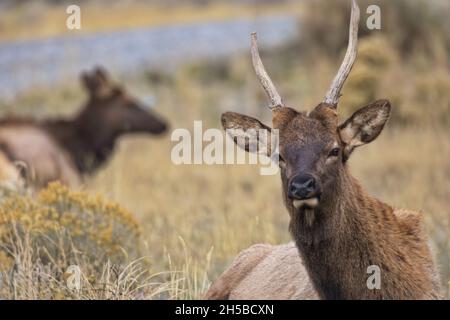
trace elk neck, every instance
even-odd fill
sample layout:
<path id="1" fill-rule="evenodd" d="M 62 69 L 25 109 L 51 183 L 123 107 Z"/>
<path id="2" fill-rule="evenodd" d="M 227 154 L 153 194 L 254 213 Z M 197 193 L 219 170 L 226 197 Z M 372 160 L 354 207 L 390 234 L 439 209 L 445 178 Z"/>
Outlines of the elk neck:
<path id="1" fill-rule="evenodd" d="M 77 168 L 81 174 L 89 174 L 93 172 L 106 162 L 112 154 L 118 134 L 111 132 L 103 127 L 98 119 L 83 119 L 83 113 L 71 119 L 62 119 L 46 120 L 41 124 L 44 128 L 55 140 L 58 144 L 68 152 Z"/>
<path id="2" fill-rule="evenodd" d="M 318 206 L 315 209 L 303 208 L 298 211 L 292 207 L 288 205 L 291 217 L 290 229 L 295 239 L 307 246 L 311 246 L 315 248 L 325 241 L 326 242 L 332 239 L 340 238 L 349 231 L 357 232 L 361 231 L 366 234 L 364 226 L 369 227 L 366 215 L 368 210 L 376 205 L 381 207 L 389 211 L 393 211 L 390 207 L 369 196 L 360 185 L 357 180 L 351 176 L 346 167 L 338 172 L 334 181 L 333 185 L 327 186 L 327 192 L 323 192 Z"/>
<path id="3" fill-rule="evenodd" d="M 288 207 L 291 217 L 289 228 L 298 248 L 310 277 L 321 298 L 328 299 L 349 299 L 398 298 L 399 289 L 395 284 L 404 283 L 408 286 L 412 281 L 407 278 L 417 276 L 414 272 L 422 266 L 410 266 L 408 259 L 408 248 L 401 245 L 405 242 L 401 235 L 402 231 L 391 207 L 368 195 L 356 180 L 350 175 L 346 166 L 340 171 L 335 181 L 335 185 L 330 187 L 333 192 L 323 195 L 318 207 L 314 209 L 304 209 L 297 211 L 292 207 Z M 367 288 L 367 280 L 369 276 L 366 269 L 372 265 L 380 266 L 383 281 L 381 290 Z M 407 294 L 415 292 L 425 292 L 407 287 L 404 291 L 404 298 L 418 298 Z M 430 282 L 411 284 L 419 287 L 423 290 L 430 289 Z"/>

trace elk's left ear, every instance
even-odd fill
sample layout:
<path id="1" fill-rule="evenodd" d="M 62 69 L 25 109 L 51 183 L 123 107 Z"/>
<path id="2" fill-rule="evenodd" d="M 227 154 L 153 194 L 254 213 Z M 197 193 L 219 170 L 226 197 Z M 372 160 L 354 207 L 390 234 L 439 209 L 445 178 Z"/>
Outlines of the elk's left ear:
<path id="1" fill-rule="evenodd" d="M 355 112 L 352 116 L 339 126 L 338 130 L 341 140 L 344 144 L 343 157 L 344 161 L 347 160 L 354 148 L 369 143 L 377 138 L 381 132 L 390 115 L 391 106 L 389 100 L 378 100 L 362 108 Z"/>

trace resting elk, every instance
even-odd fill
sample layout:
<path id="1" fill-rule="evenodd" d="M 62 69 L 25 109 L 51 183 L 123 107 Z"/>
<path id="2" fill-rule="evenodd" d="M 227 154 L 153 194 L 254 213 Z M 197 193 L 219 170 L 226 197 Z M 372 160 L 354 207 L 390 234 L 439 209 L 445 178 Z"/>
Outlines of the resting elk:
<path id="1" fill-rule="evenodd" d="M 124 89 L 110 80 L 105 70 L 101 68 L 97 68 L 91 72 L 83 73 L 81 77 L 82 82 L 88 93 L 88 101 L 75 117 L 68 119 L 47 119 L 40 121 L 29 119 L 21 119 L 7 118 L 0 120 L 0 179 L 12 186 L 16 186 L 24 180 L 24 174 L 34 188 L 40 188 L 46 186 L 49 182 L 57 180 L 69 185 L 78 184 L 84 175 L 91 174 L 109 159 L 120 136 L 130 133 L 138 133 L 161 134 L 167 130 L 167 125 L 164 120 L 132 97 L 128 95 Z"/>
<path id="2" fill-rule="evenodd" d="M 264 68 L 258 52 L 256 34 L 252 35 L 252 58 L 256 73 L 270 100 L 270 108 L 272 112 L 272 127 L 279 132 L 279 162 L 284 202 L 290 214 L 289 230 L 295 242 L 279 246 L 255 245 L 242 252 L 210 288 L 206 295 L 208 299 L 433 299 L 440 298 L 439 279 L 423 230 L 422 215 L 413 211 L 395 208 L 368 194 L 349 171 L 348 160 L 355 148 L 371 142 L 380 134 L 389 116 L 391 107 L 389 100 L 378 100 L 360 109 L 345 121 L 339 122 L 337 109 L 341 90 L 356 58 L 359 11 L 357 3 L 353 1 L 351 14 L 349 43 L 343 62 L 324 99 L 310 112 L 300 112 L 285 105 Z M 255 134 L 261 129 L 273 130 L 256 119 L 236 113 L 228 112 L 222 115 L 222 124 L 227 131 L 239 146 L 249 151 L 271 155 L 271 150 L 262 148 L 249 150 L 245 139 L 258 139 L 258 136 L 248 137 L 244 133 Z M 368 269 L 371 265 L 379 268 L 380 283 L 378 287 L 368 286 Z"/>

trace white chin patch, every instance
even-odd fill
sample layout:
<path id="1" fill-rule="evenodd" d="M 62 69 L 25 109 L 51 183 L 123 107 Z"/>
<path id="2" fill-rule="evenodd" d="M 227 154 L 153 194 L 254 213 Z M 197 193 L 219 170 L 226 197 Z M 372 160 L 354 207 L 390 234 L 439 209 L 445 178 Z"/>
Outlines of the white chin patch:
<path id="1" fill-rule="evenodd" d="M 303 200 L 293 200 L 293 206 L 297 209 L 303 208 L 304 207 L 315 208 L 318 204 L 318 198 L 316 197 L 312 198 Z"/>

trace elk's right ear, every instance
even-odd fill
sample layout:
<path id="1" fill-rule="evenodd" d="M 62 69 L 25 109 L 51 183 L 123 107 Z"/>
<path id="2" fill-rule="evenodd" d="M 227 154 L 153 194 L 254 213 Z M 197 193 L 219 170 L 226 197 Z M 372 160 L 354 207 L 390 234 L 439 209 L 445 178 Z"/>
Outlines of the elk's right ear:
<path id="1" fill-rule="evenodd" d="M 265 125 L 255 118 L 232 112 L 227 112 L 222 115 L 221 120 L 223 128 L 225 129 L 227 133 L 239 147 L 249 152 L 263 154 L 269 156 L 271 155 L 271 128 Z"/>

